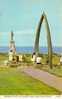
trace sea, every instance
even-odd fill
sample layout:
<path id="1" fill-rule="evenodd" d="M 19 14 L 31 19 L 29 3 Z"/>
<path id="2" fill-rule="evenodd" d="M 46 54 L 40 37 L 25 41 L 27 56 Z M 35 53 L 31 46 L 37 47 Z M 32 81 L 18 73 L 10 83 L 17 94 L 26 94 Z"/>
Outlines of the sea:
<path id="1" fill-rule="evenodd" d="M 26 53 L 30 54 L 34 52 L 34 48 L 32 47 L 16 47 L 16 52 L 19 53 Z M 52 48 L 54 53 L 62 54 L 62 47 L 54 47 Z M 9 47 L 0 47 L 0 53 L 5 53 L 9 52 Z M 48 52 L 48 48 L 46 47 L 40 47 L 39 50 L 40 53 L 47 53 Z"/>

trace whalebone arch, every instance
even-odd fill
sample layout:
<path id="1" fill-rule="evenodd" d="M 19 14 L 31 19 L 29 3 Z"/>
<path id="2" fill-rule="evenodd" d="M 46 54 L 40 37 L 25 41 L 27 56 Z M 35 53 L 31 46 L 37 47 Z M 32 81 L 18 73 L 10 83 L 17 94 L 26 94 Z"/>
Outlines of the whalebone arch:
<path id="1" fill-rule="evenodd" d="M 37 56 L 39 53 L 39 43 L 40 33 L 43 21 L 44 19 L 46 31 L 47 35 L 47 39 L 48 51 L 48 59 L 50 68 L 52 68 L 52 45 L 50 31 L 48 21 L 46 16 L 45 13 L 43 13 L 40 19 L 36 33 L 35 43 L 34 46 L 34 51 Z"/>

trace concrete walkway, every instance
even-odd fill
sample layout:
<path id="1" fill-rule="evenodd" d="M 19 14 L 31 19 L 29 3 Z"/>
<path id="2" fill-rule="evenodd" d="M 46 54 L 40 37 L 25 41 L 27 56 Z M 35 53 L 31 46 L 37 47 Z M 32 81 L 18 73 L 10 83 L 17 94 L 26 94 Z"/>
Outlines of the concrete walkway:
<path id="1" fill-rule="evenodd" d="M 22 71 L 29 75 L 30 76 L 31 76 L 36 79 L 41 81 L 48 85 L 57 89 L 62 92 L 62 77 L 58 77 L 51 74 L 47 72 L 37 69 L 30 67 L 25 67 L 27 68 L 23 68 Z"/>

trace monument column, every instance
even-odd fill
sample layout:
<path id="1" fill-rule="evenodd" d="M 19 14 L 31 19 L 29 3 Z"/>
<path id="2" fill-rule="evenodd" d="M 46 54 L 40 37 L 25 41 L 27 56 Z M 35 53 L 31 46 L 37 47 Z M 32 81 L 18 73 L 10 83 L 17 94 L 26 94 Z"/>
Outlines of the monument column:
<path id="1" fill-rule="evenodd" d="M 14 55 L 16 52 L 15 42 L 13 38 L 14 36 L 13 32 L 11 32 L 10 40 L 10 44 L 9 47 L 10 51 L 12 51 Z"/>
<path id="2" fill-rule="evenodd" d="M 16 53 L 16 51 L 15 42 L 13 38 L 14 36 L 13 32 L 12 31 L 10 37 L 9 50 L 9 61 L 12 61 L 13 60 Z"/>

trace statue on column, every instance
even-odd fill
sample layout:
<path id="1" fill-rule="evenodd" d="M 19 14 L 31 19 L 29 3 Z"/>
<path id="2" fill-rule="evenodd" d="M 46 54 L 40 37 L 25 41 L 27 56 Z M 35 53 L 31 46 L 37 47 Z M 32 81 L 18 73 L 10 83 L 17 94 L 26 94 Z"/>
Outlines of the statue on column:
<path id="1" fill-rule="evenodd" d="M 11 32 L 10 40 L 9 49 L 9 61 L 12 61 L 14 56 L 15 56 L 16 52 L 15 42 L 13 38 L 14 36 L 13 32 Z"/>

